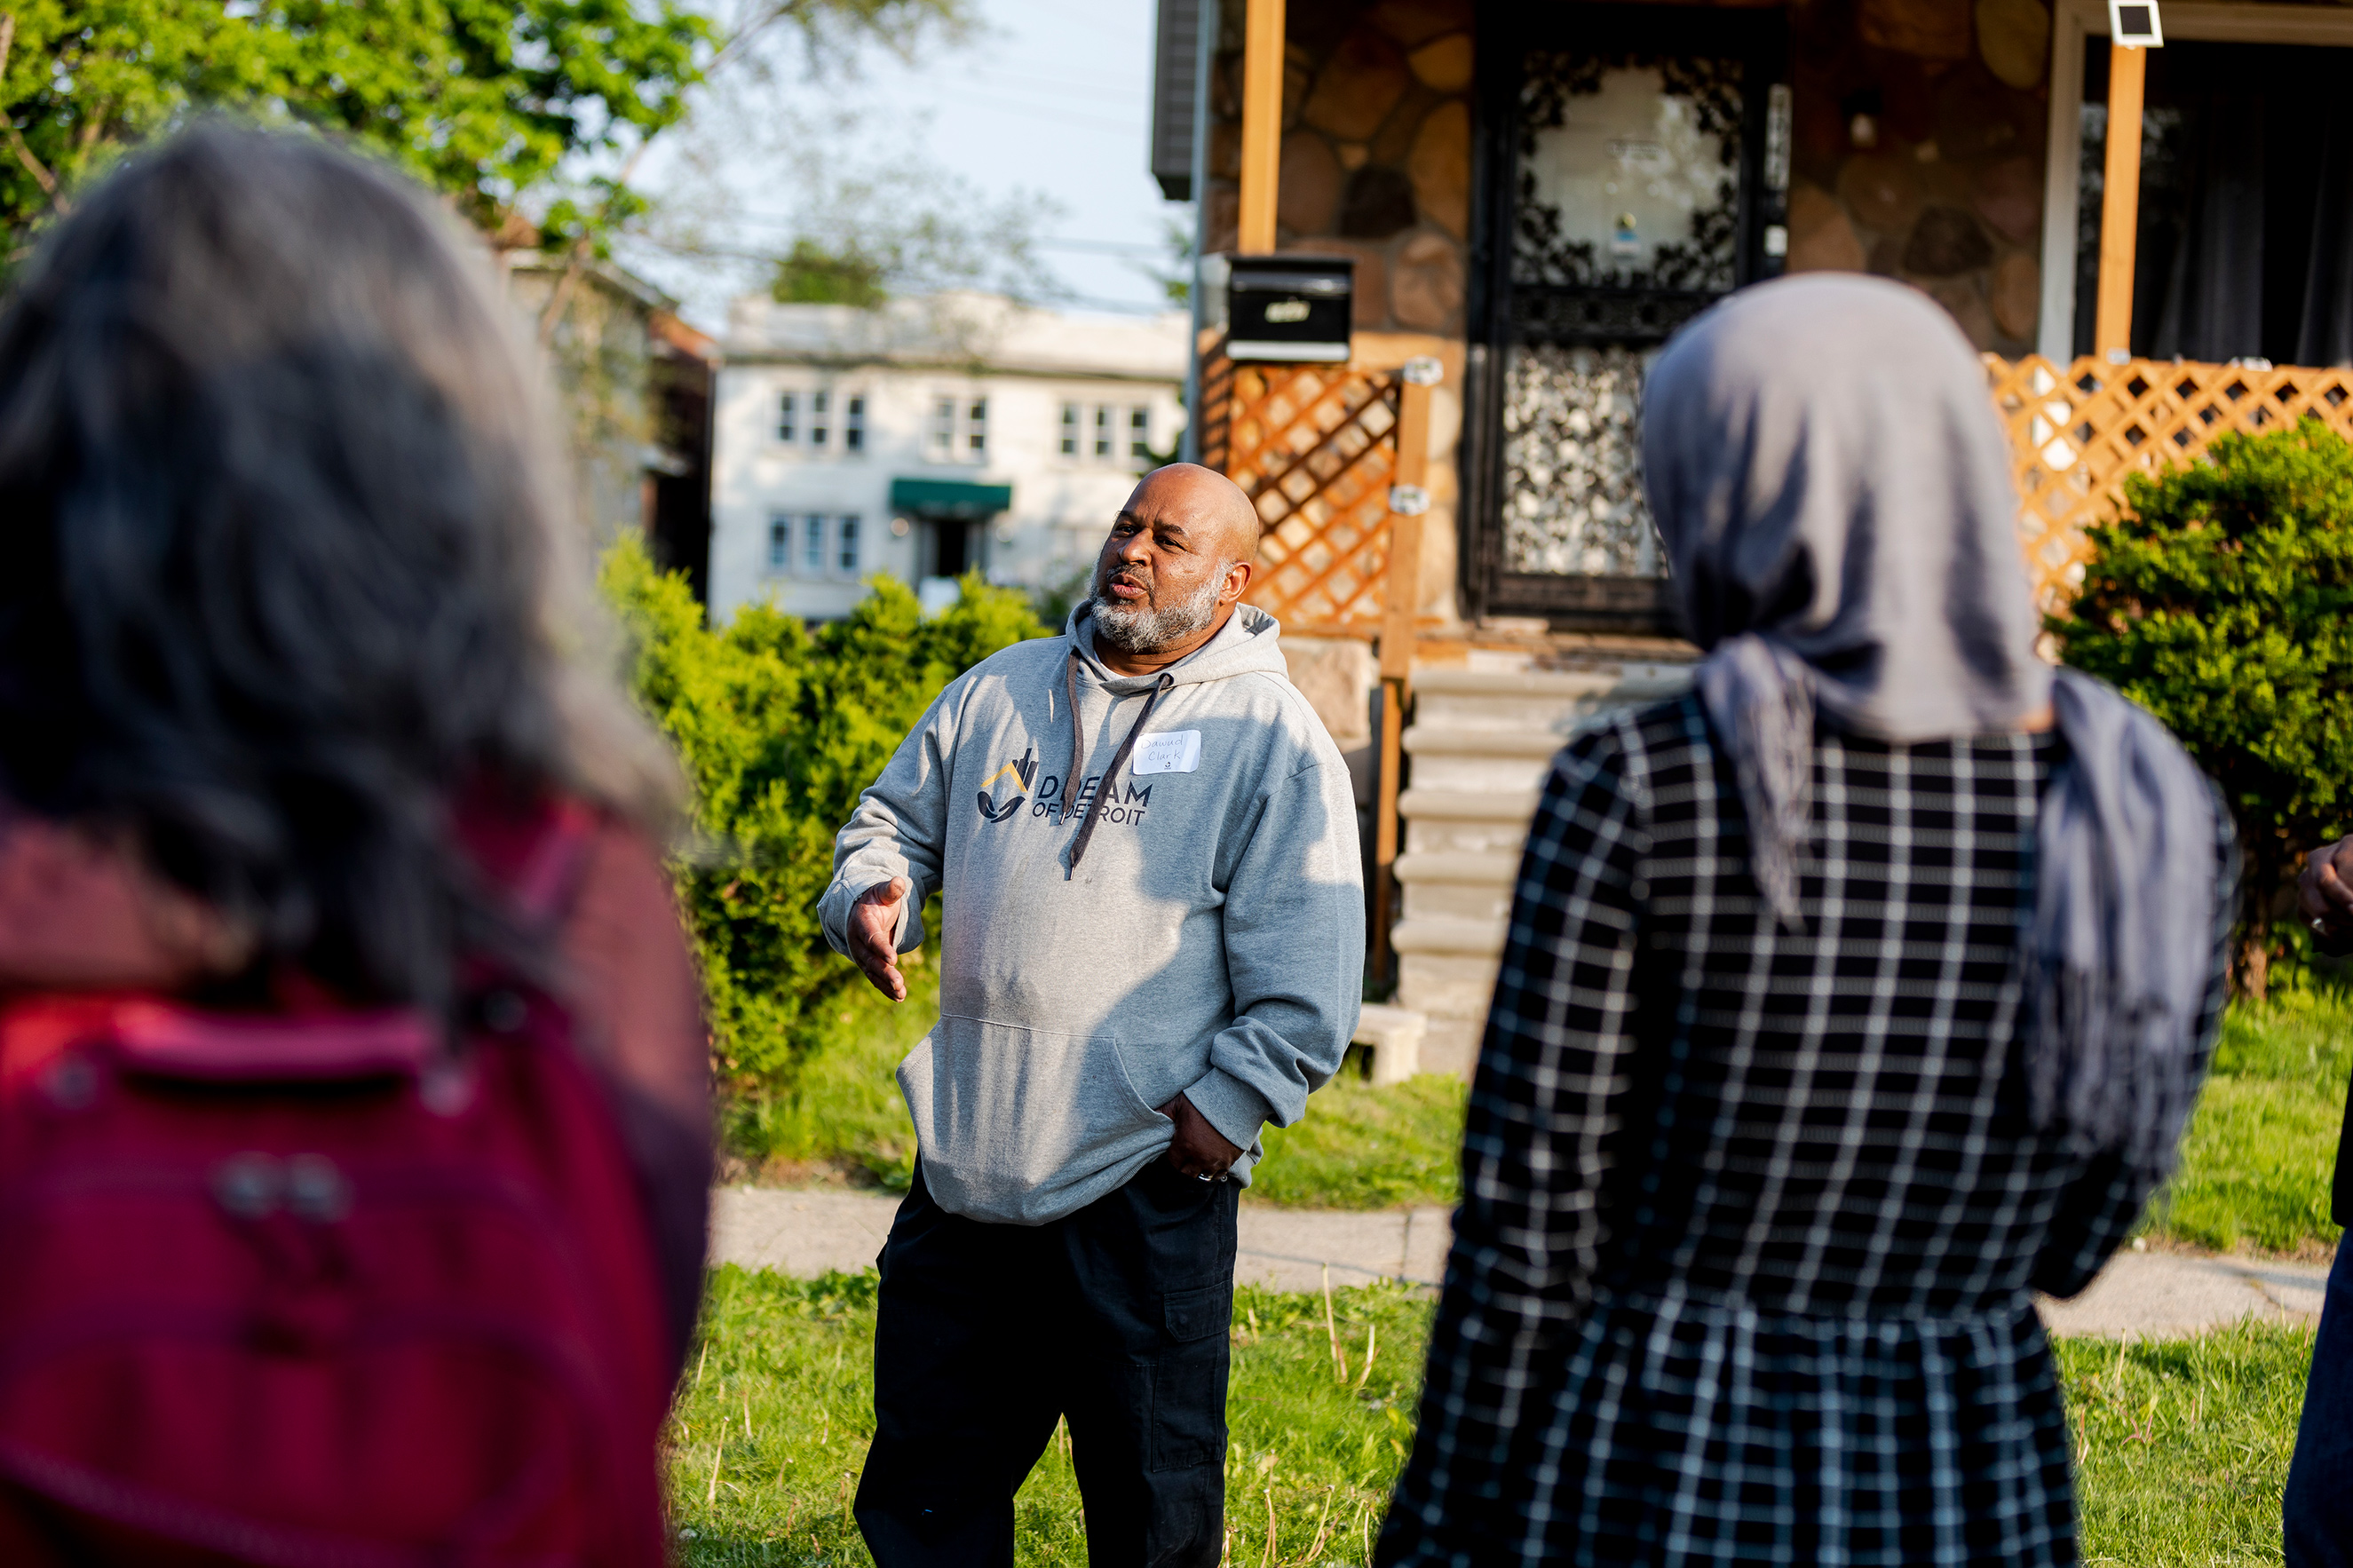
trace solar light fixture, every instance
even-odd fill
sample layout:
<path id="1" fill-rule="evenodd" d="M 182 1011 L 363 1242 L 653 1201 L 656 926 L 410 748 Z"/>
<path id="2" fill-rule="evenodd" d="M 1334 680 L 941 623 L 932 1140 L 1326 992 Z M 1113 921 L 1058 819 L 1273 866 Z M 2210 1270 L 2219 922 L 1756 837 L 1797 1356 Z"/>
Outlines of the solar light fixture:
<path id="1" fill-rule="evenodd" d="M 2164 43 L 2157 0 L 2108 0 L 2111 41 L 2116 45 L 2126 47 L 2158 47 Z"/>

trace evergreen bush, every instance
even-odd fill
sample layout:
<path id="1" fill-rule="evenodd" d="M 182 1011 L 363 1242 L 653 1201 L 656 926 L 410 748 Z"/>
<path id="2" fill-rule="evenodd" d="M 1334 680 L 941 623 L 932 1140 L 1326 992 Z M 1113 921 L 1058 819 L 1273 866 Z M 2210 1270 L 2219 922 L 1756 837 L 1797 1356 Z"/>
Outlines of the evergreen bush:
<path id="1" fill-rule="evenodd" d="M 959 602 L 934 617 L 923 617 L 911 590 L 883 576 L 847 618 L 814 628 L 764 604 L 741 607 L 724 629 L 710 628 L 682 574 L 659 572 L 635 541 L 625 541 L 605 557 L 601 584 L 629 640 L 633 687 L 641 704 L 679 749 L 693 794 L 694 826 L 703 844 L 680 868 L 681 901 L 702 965 L 712 1019 L 714 1072 L 735 1089 L 785 1084 L 848 988 L 866 982 L 825 943 L 814 905 L 830 879 L 832 838 L 901 740 L 947 681 L 990 654 L 1020 640 L 1047 635 L 1018 594 L 966 575 Z"/>
<path id="2" fill-rule="evenodd" d="M 2238 973 L 2241 989 L 2260 997 L 2282 934 L 2274 924 L 2286 910 L 2285 891 L 2304 853 L 2353 827 L 2353 447 L 2310 416 L 2292 429 L 2218 438 L 2201 461 L 2126 479 L 2125 506 L 2114 523 L 2089 531 L 2094 550 L 2082 591 L 2067 613 L 2049 621 L 2067 663 L 2110 681 L 2164 721 L 2221 786 L 2236 819 L 2246 867 Z"/>

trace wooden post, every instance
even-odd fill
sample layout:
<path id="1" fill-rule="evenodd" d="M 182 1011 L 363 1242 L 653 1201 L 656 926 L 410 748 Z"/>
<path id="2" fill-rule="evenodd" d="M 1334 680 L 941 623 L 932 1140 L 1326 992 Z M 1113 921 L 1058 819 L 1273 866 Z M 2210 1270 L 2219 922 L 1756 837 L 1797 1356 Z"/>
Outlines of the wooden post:
<path id="1" fill-rule="evenodd" d="M 1383 699 L 1377 783 L 1370 971 L 1377 983 L 1388 980 L 1391 963 L 1389 931 L 1398 904 L 1394 868 L 1398 850 L 1398 801 L 1402 732 L 1409 703 L 1419 597 L 1429 445 L 1430 390 L 1437 379 L 1435 360 L 1409 363 L 1401 385 L 1379 658 Z"/>
<path id="2" fill-rule="evenodd" d="M 2104 191 L 2094 351 L 2113 363 L 2129 357 L 2147 49 L 2112 42 Z"/>
<path id="3" fill-rule="evenodd" d="M 1286 41 L 1284 0 L 1247 0 L 1237 248 L 1244 254 L 1266 254 L 1275 250 L 1277 207 Z"/>

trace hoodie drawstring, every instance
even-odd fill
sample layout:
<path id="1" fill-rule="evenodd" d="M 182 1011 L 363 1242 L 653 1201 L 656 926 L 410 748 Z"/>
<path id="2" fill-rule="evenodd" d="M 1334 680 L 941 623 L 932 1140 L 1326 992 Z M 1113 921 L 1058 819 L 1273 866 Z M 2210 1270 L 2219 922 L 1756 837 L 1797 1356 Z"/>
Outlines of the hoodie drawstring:
<path id="1" fill-rule="evenodd" d="M 1083 857 L 1103 813 L 1103 802 L 1113 789 L 1118 773 L 1125 765 L 1143 728 L 1162 695 L 1174 687 L 1175 678 L 1165 670 L 1146 697 L 1143 710 L 1116 751 L 1111 764 L 1103 776 L 1102 792 L 1085 812 L 1079 832 L 1072 842 L 1065 879 L 1070 879 Z M 1072 761 L 1063 791 L 1066 805 L 1077 800 L 1083 763 L 1084 743 L 1078 699 L 1077 678 L 1080 658 L 1074 647 L 1066 666 L 1066 685 L 1073 730 Z"/>
<path id="2" fill-rule="evenodd" d="M 1084 740 L 1078 698 L 1078 679 L 1080 658 L 1074 640 L 1066 663 L 1066 690 L 1073 732 L 1072 751 L 1061 799 L 1066 809 L 1075 799 L 1083 763 Z"/>

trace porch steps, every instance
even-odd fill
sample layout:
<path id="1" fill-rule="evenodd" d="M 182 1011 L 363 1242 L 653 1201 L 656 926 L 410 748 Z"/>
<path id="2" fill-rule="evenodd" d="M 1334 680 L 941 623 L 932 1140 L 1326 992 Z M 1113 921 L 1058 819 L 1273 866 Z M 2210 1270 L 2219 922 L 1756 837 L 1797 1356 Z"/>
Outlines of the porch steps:
<path id="1" fill-rule="evenodd" d="M 1400 741 L 1410 761 L 1409 785 L 1398 796 L 1404 839 L 1395 870 L 1403 893 L 1401 916 L 1391 934 L 1399 975 L 1396 1004 L 1427 1017 L 1419 1052 L 1421 1070 L 1471 1073 L 1502 952 L 1517 862 L 1551 757 L 1577 728 L 1609 713 L 1678 695 L 1690 685 L 1689 666 L 1662 660 L 1610 662 L 1572 670 L 1446 666 L 1416 669 L 1414 714 Z"/>
<path id="2" fill-rule="evenodd" d="M 1365 1047 L 1369 1055 L 1369 1080 L 1376 1087 L 1402 1083 L 1419 1071 L 1419 1044 L 1428 1025 L 1423 1015 L 1400 1007 L 1366 1003 L 1361 1009 L 1359 1020 L 1351 1043 Z"/>

